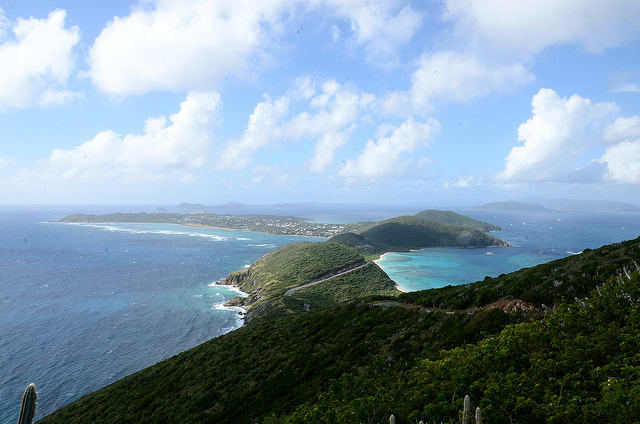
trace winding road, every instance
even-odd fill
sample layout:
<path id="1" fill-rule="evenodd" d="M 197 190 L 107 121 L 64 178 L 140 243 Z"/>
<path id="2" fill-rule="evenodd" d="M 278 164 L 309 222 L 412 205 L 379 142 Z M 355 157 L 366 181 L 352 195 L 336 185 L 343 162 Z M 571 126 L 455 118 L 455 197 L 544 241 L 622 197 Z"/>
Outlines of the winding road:
<path id="1" fill-rule="evenodd" d="M 326 277 L 319 280 L 313 281 L 291 289 L 285 292 L 284 296 L 290 296 L 297 291 L 301 289 L 316 285 L 331 279 L 344 275 L 348 273 L 362 268 L 369 264 L 369 261 L 365 261 L 363 264 L 358 266 L 354 268 L 348 269 L 344 271 L 337 274 Z"/>

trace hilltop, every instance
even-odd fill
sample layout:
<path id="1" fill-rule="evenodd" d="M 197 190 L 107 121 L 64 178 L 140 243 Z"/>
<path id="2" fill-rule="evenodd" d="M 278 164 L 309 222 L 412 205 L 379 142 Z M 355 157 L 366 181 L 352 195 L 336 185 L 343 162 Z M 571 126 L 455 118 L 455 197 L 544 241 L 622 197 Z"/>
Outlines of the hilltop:
<path id="1" fill-rule="evenodd" d="M 329 242 L 296 242 L 276 250 L 262 257 L 248 268 L 230 274 L 220 284 L 237 286 L 249 296 L 235 299 L 229 304 L 242 307 L 248 310 L 247 320 L 268 316 L 272 317 L 286 315 L 350 301 L 372 295 L 396 295 L 400 292 L 395 288 L 396 284 L 374 263 L 367 262 L 363 256 L 355 250 L 340 244 Z"/>
<path id="2" fill-rule="evenodd" d="M 640 348 L 640 266 L 640 238 L 584 252 L 577 255 L 472 284 L 394 295 L 367 296 L 345 302 L 327 302 L 327 306 L 255 317 L 248 325 L 123 379 L 43 418 L 42 423 L 126 422 L 229 423 L 387 422 L 393 413 L 398 423 L 458 421 L 465 393 L 480 407 L 487 422 L 624 422 L 640 408 L 640 369 L 637 365 Z M 317 248 L 333 257 L 316 271 L 316 253 L 303 243 L 269 256 L 236 280 L 254 295 L 255 303 L 284 297 L 288 287 L 301 285 L 331 269 L 335 271 L 362 261 L 360 254 L 329 242 Z M 334 285 L 335 292 L 354 284 L 348 279 Z M 280 267 L 292 259 L 298 261 L 280 274 Z M 323 283 L 296 292 L 323 287 Z"/>
<path id="3" fill-rule="evenodd" d="M 424 219 L 448 224 L 464 226 L 485 232 L 498 231 L 502 229 L 499 226 L 485 222 L 476 220 L 452 211 L 430 210 L 424 210 L 414 215 Z"/>
<path id="4" fill-rule="evenodd" d="M 375 223 L 360 223 L 345 227 L 345 232 L 332 237 L 330 241 L 347 245 L 367 254 L 373 254 L 391 251 L 408 251 L 414 249 L 433 247 L 495 247 L 508 246 L 508 243 L 488 235 L 485 231 L 496 230 L 500 228 L 450 212 L 430 211 L 424 211 L 414 216 L 402 216 Z M 432 219 L 424 219 L 425 215 Z"/>

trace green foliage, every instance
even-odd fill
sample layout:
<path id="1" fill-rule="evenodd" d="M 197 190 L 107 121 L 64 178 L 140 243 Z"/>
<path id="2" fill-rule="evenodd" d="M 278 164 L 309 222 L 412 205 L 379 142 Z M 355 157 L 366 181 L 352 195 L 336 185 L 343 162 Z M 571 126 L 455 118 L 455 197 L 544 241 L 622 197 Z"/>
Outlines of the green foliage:
<path id="1" fill-rule="evenodd" d="M 230 274 L 222 283 L 237 286 L 250 295 L 243 302 L 245 306 L 255 307 L 255 303 L 269 300 L 284 295 L 287 290 L 297 287 L 314 280 L 365 262 L 361 254 L 350 248 L 340 244 L 329 242 L 297 242 L 283 247 L 264 256 L 254 263 L 250 268 Z"/>
<path id="2" fill-rule="evenodd" d="M 485 232 L 502 230 L 499 226 L 485 222 L 479 221 L 451 211 L 429 210 L 425 210 L 416 214 L 415 216 L 428 220 L 449 224 L 464 226 Z"/>
<path id="3" fill-rule="evenodd" d="M 332 306 L 339 302 L 346 302 L 373 295 L 394 296 L 399 294 L 395 283 L 374 263 L 367 264 L 363 256 L 355 250 L 338 243 L 328 242 L 298 242 L 286 246 L 264 256 L 247 269 L 230 274 L 222 283 L 236 285 L 249 294 L 247 298 L 233 300 L 235 304 L 249 309 L 248 320 L 280 317 L 322 307 Z M 291 289 L 296 289 L 296 293 L 291 293 Z"/>
<path id="4" fill-rule="evenodd" d="M 353 301 L 374 295 L 381 296 L 396 296 L 401 293 L 397 290 L 395 283 L 374 263 L 369 263 L 365 267 L 343 275 L 335 277 L 320 284 L 308 287 L 300 290 L 291 295 L 292 298 L 297 299 L 307 305 L 312 309 L 323 307 L 331 306 L 339 302 L 344 302 Z"/>
<path id="5" fill-rule="evenodd" d="M 483 231 L 466 226 L 445 223 L 428 220 L 418 216 L 402 216 L 380 222 L 367 228 L 359 234 L 350 233 L 333 236 L 330 241 L 344 244 L 357 249 L 365 254 L 380 253 L 391 251 L 407 251 L 413 249 L 429 247 L 472 247 L 503 246 L 507 245 L 500 240 L 487 234 Z"/>
<path id="6" fill-rule="evenodd" d="M 640 258 L 640 239 L 605 246 L 594 250 L 586 250 L 581 254 L 568 257 L 494 278 L 490 278 L 471 284 L 455 286 L 449 286 L 439 289 L 405 293 L 400 296 L 401 301 L 421 304 L 426 307 L 434 307 L 446 309 L 465 309 L 473 306 L 482 307 L 500 299 L 518 299 L 532 304 L 539 309 L 544 304 L 551 306 L 566 300 L 587 296 L 593 288 L 604 283 L 609 276 L 618 272 L 625 267 L 634 268 L 634 262 Z"/>
<path id="7" fill-rule="evenodd" d="M 463 287 L 404 294 L 384 301 L 358 300 L 322 308 L 325 297 L 348 298 L 339 286 L 343 284 L 357 291 L 360 284 L 369 284 L 364 277 L 342 282 L 329 280 L 287 296 L 272 297 L 286 309 L 316 302 L 319 306 L 304 314 L 296 314 L 277 319 L 256 319 L 250 324 L 160 363 L 91 394 L 42 419 L 41 423 L 131 423 L 156 422 L 179 423 L 310 423 L 387 423 L 392 413 L 398 423 L 433 422 L 460 422 L 464 395 L 470 395 L 472 410 L 480 406 L 485 422 L 556 423 L 628 422 L 635 419 L 640 407 L 640 279 L 636 263 L 640 260 L 640 238 Z M 509 312 L 494 308 L 443 313 L 429 305 L 463 308 L 481 300 L 519 301 L 528 291 L 556 306 L 554 314 Z M 364 269 L 365 275 L 374 275 L 376 268 Z M 295 266 L 305 268 L 304 261 Z"/>
<path id="8" fill-rule="evenodd" d="M 428 247 L 467 247 L 498 246 L 505 245 L 501 241 L 488 235 L 482 231 L 471 229 L 467 227 L 430 221 L 414 216 L 403 216 L 380 222 L 361 234 L 365 240 L 388 246 L 394 246 L 401 248 L 410 249 Z"/>
<path id="9" fill-rule="evenodd" d="M 461 393 L 470 393 L 471 399 L 478 399 L 484 416 L 491 422 L 551 423 L 562 422 L 582 423 L 627 422 L 640 411 L 640 317 L 640 277 L 637 271 L 630 277 L 612 277 L 583 301 L 561 305 L 555 314 L 546 316 L 541 320 L 507 326 L 502 332 L 489 336 L 477 344 L 470 344 L 442 352 L 442 358 L 425 359 L 408 370 L 403 370 L 381 385 L 370 376 L 358 376 L 347 384 L 335 384 L 316 401 L 309 402 L 279 421 L 287 423 L 318 422 L 383 422 L 390 410 L 400 422 L 414 422 L 427 418 L 436 422 L 453 422 L 459 418 Z M 380 413 L 373 413 L 373 404 Z"/>
<path id="10" fill-rule="evenodd" d="M 396 373 L 414 366 L 423 356 L 436 358 L 441 347 L 452 348 L 460 343 L 459 337 L 452 337 L 451 329 L 462 329 L 472 320 L 469 314 L 431 313 L 410 308 L 375 306 L 365 303 L 353 303 L 274 320 L 257 320 L 248 325 L 123 379 L 43 418 L 41 423 L 100 423 L 123 422 L 131 423 L 154 422 L 183 423 L 213 422 L 220 423 L 260 422 L 264 416 L 289 414 L 298 406 L 323 394 L 336 381 L 348 388 L 348 382 L 365 375 L 374 380 L 387 381 Z M 470 343 L 481 338 L 469 337 Z"/>

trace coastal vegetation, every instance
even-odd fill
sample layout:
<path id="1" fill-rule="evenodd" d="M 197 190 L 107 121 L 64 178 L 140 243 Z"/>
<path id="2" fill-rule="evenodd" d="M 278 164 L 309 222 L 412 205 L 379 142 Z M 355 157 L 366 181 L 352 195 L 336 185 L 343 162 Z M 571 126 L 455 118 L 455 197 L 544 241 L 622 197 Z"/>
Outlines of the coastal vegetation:
<path id="1" fill-rule="evenodd" d="M 408 251 L 414 249 L 433 247 L 468 247 L 508 246 L 505 242 L 487 234 L 485 228 L 499 229 L 479 221 L 467 222 L 463 225 L 441 222 L 421 217 L 420 213 L 413 216 L 402 216 L 386 220 L 360 228 L 359 232 L 345 232 L 332 237 L 331 241 L 349 246 L 367 255 L 373 255 L 391 251 Z M 481 226 L 483 230 L 476 228 Z"/>
<path id="2" fill-rule="evenodd" d="M 490 223 L 479 221 L 457 213 L 450 211 L 432 210 L 424 210 L 416 214 L 415 216 L 428 220 L 439 222 L 447 224 L 459 225 L 471 228 L 485 232 L 496 231 L 502 230 L 499 226 Z"/>
<path id="3" fill-rule="evenodd" d="M 247 325 L 116 382 L 41 419 L 42 423 L 126 422 L 217 423 L 387 423 L 393 413 L 397 423 L 459 422 L 465 395 L 469 395 L 487 422 L 556 423 L 626 422 L 640 409 L 640 314 L 640 238 L 470 284 L 411 293 L 367 295 L 342 302 L 342 286 L 357 286 L 375 274 L 369 264 L 285 296 L 290 287 L 305 286 L 308 281 L 361 262 L 362 255 L 336 243 L 320 243 L 317 251 L 304 251 L 311 246 L 300 244 L 262 259 L 244 273 L 256 280 L 244 287 L 255 290 L 257 305 L 262 297 L 285 303 L 308 291 L 314 294 L 301 302 L 319 302 L 307 311 L 298 307 L 283 314 L 271 313 L 255 316 Z M 322 266 L 315 265 L 315 253 L 329 254 L 330 258 L 318 259 Z M 354 277 L 366 269 L 364 278 Z M 296 282 L 282 284 L 291 277 Z"/>
<path id="4" fill-rule="evenodd" d="M 237 286 L 249 296 L 235 299 L 230 304 L 248 309 L 247 319 L 266 316 L 275 317 L 357 299 L 370 295 L 399 295 L 394 283 L 375 263 L 367 263 L 362 255 L 355 250 L 340 244 L 329 242 L 295 242 L 265 255 L 248 268 L 230 274 L 220 284 Z"/>

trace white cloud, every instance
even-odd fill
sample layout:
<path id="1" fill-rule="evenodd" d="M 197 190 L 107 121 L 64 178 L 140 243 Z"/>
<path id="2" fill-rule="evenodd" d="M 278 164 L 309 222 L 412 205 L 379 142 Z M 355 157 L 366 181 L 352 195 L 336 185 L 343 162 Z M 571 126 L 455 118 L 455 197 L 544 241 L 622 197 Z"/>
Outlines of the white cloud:
<path id="1" fill-rule="evenodd" d="M 640 35 L 640 27 L 636 24 L 640 19 L 640 3 L 633 0 L 624 0 L 611 2 L 603 1 L 561 0 L 540 0 L 528 2 L 505 0 L 446 0 L 444 19 L 454 23 L 456 36 L 479 51 L 487 47 L 496 55 L 515 55 L 519 57 L 525 57 L 538 52 L 546 47 L 564 43 L 575 43 L 589 51 L 596 52 L 615 46 Z"/>
<path id="2" fill-rule="evenodd" d="M 392 128 L 387 127 L 388 131 L 376 140 L 369 140 L 362 154 L 355 160 L 347 160 L 338 175 L 351 179 L 374 179 L 414 175 L 420 169 L 415 169 L 417 163 L 410 158 L 406 154 L 414 152 L 420 148 L 430 144 L 435 132 L 439 130 L 439 123 L 433 120 L 426 122 L 417 122 L 410 118 L 398 127 Z"/>
<path id="3" fill-rule="evenodd" d="M 395 2 L 382 1 L 340 0 L 326 0 L 329 6 L 336 9 L 336 14 L 349 18 L 351 22 L 351 28 L 355 35 L 356 44 L 365 46 L 370 60 L 378 63 L 381 59 L 383 64 L 395 57 L 398 47 L 410 41 L 422 23 L 422 15 L 408 4 L 398 9 Z"/>
<path id="4" fill-rule="evenodd" d="M 564 181 L 576 179 L 576 160 L 583 159 L 591 147 L 602 142 L 602 131 L 606 123 L 611 122 L 618 112 L 617 105 L 610 103 L 593 103 L 588 99 L 575 95 L 568 98 L 562 98 L 552 89 L 542 89 L 532 98 L 532 117 L 518 128 L 518 139 L 524 144 L 512 148 L 506 159 L 505 169 L 498 177 L 503 180 L 516 181 Z"/>
<path id="5" fill-rule="evenodd" d="M 7 40 L 9 23 L 0 10 L 0 43 L 0 82 L 0 107 L 23 107 L 34 104 L 46 105 L 69 100 L 79 95 L 59 88 L 67 82 L 73 67 L 72 49 L 79 42 L 79 31 L 77 27 L 66 28 L 66 12 L 62 10 L 51 11 L 46 19 L 18 19 L 11 29 L 14 37 Z"/>
<path id="6" fill-rule="evenodd" d="M 282 136 L 282 130 L 280 127 L 280 122 L 289 111 L 290 100 L 287 95 L 274 100 L 268 97 L 262 102 L 258 104 L 249 118 L 248 124 L 243 136 L 238 139 L 229 142 L 221 155 L 216 166 L 220 168 L 229 168 L 240 169 L 246 166 L 251 162 L 251 158 L 256 150 L 267 145 L 272 141 Z"/>
<path id="7" fill-rule="evenodd" d="M 449 51 L 421 57 L 418 69 L 412 76 L 411 98 L 416 107 L 423 107 L 429 105 L 434 98 L 440 98 L 449 99 L 460 102 L 468 102 L 472 100 L 495 92 L 499 93 L 511 91 L 533 80 L 533 76 L 522 64 L 516 63 L 510 65 L 492 64 L 479 60 L 476 56 L 469 54 Z"/>
<path id="8" fill-rule="evenodd" d="M 259 60 L 261 49 L 266 44 L 265 27 L 277 24 L 278 14 L 289 0 L 260 1 L 240 0 L 229 2 L 202 0 L 185 1 L 175 0 L 158 0 L 151 3 L 151 10 L 136 10 L 126 17 L 114 19 L 97 38 L 89 54 L 90 69 L 89 75 L 95 85 L 102 91 L 119 96 L 144 93 L 154 89 L 175 90 L 211 87 L 212 83 L 229 73 L 244 72 L 252 60 Z"/>
<path id="9" fill-rule="evenodd" d="M 640 139 L 640 116 L 635 116 L 629 117 L 620 117 L 611 125 L 605 128 L 604 133 L 604 140 L 610 143 L 632 139 Z"/>
<path id="10" fill-rule="evenodd" d="M 457 188 L 462 188 L 477 187 L 482 185 L 482 180 L 475 176 L 471 175 L 467 176 L 460 176 L 459 178 L 453 186 Z"/>
<path id="11" fill-rule="evenodd" d="M 416 69 L 411 76 L 411 87 L 407 90 L 389 92 L 380 102 L 380 108 L 383 113 L 394 116 L 419 115 L 424 115 L 432 112 L 438 102 L 444 102 L 453 101 L 461 103 L 466 103 L 495 93 L 500 94 L 509 93 L 533 81 L 534 77 L 530 71 L 522 64 L 517 62 L 509 64 L 492 63 L 488 58 L 480 58 L 471 53 L 464 53 L 453 51 L 447 51 L 431 54 L 424 54 L 417 63 Z"/>
<path id="12" fill-rule="evenodd" d="M 215 121 L 215 113 L 221 103 L 220 98 L 216 93 L 199 93 L 191 92 L 181 106 L 180 111 L 170 116 L 168 122 L 165 116 L 146 120 L 144 134 L 128 134 L 123 137 L 110 130 L 98 133 L 94 138 L 70 150 L 55 149 L 45 164 L 52 175 L 61 174 L 68 178 L 85 178 L 124 175 L 138 175 L 147 180 L 156 178 L 163 175 L 177 175 L 171 173 L 167 174 L 162 169 L 176 169 L 197 168 L 203 164 L 210 145 L 210 127 Z"/>
<path id="13" fill-rule="evenodd" d="M 640 84 L 638 83 L 628 83 L 615 87 L 615 88 L 611 90 L 611 92 L 616 93 L 626 92 L 631 93 L 640 93 Z"/>
<path id="14" fill-rule="evenodd" d="M 297 0 L 270 0 L 266 1 L 238 0 L 230 2 L 203 0 L 182 1 L 178 0 L 158 0 L 146 2 L 149 7 L 136 10 L 126 17 L 117 17 L 105 27 L 90 49 L 88 74 L 94 85 L 104 92 L 117 96 L 145 93 L 154 90 L 176 90 L 209 89 L 229 73 L 249 78 L 256 68 L 269 64 L 272 44 L 280 35 L 285 34 L 286 22 L 299 14 L 296 7 L 307 12 L 322 7 L 338 19 L 350 20 L 355 45 L 363 46 L 372 60 L 386 62 L 395 57 L 398 46 L 409 41 L 421 24 L 421 15 L 409 6 L 400 7 L 383 0 L 323 0 L 304 2 Z M 335 24 L 331 30 L 334 43 L 342 36 Z"/>
<path id="15" fill-rule="evenodd" d="M 332 80 L 324 82 L 318 89 L 308 80 L 300 80 L 296 89 L 275 100 L 269 98 L 258 104 L 249 119 L 249 123 L 242 137 L 229 142 L 220 158 L 219 168 L 241 168 L 249 164 L 256 151 L 269 145 L 292 141 L 306 140 L 315 143 L 314 155 L 305 166 L 309 172 L 321 172 L 333 161 L 335 151 L 347 142 L 350 134 L 374 102 L 374 97 L 348 86 L 341 85 Z M 292 116 L 292 109 L 298 110 L 300 107 L 304 110 Z"/>
<path id="16" fill-rule="evenodd" d="M 616 145 L 609 148 L 602 157 L 602 161 L 607 163 L 608 171 L 610 177 L 617 182 L 622 183 L 636 184 L 640 183 L 640 140 L 624 141 Z"/>

